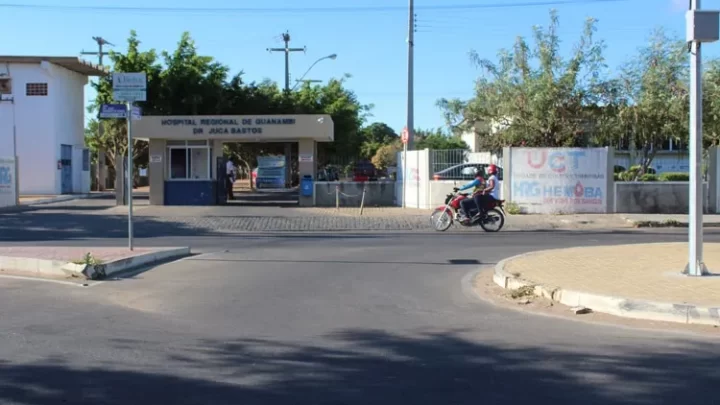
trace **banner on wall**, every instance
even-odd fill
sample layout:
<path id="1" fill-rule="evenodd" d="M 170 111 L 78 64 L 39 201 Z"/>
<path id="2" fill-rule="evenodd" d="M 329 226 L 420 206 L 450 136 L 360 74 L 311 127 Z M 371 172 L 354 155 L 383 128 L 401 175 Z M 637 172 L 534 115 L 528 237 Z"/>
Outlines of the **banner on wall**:
<path id="1" fill-rule="evenodd" d="M 284 188 L 286 183 L 285 176 L 286 172 L 285 168 L 286 160 L 284 155 L 278 155 L 274 156 L 264 156 L 258 157 L 258 164 L 256 186 L 258 189 L 263 188 Z"/>
<path id="2" fill-rule="evenodd" d="M 605 213 L 607 205 L 607 148 L 512 148 L 511 153 L 511 200 L 529 213 Z"/>
<path id="3" fill-rule="evenodd" d="M 15 206 L 17 202 L 17 195 L 15 174 L 15 162 L 13 158 L 0 158 L 0 207 Z"/>

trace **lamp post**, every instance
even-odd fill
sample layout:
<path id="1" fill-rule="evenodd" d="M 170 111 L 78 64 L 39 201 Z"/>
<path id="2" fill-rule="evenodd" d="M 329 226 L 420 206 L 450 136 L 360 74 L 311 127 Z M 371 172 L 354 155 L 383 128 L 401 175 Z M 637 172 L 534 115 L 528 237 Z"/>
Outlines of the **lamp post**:
<path id="1" fill-rule="evenodd" d="M 702 161 L 702 142 L 703 138 L 702 113 L 702 69 L 701 44 L 718 41 L 720 32 L 720 15 L 717 11 L 701 10 L 700 0 L 690 0 L 690 9 L 686 12 L 686 39 L 689 46 L 690 60 L 690 94 L 689 157 L 690 163 L 689 186 L 689 206 L 688 263 L 685 269 L 684 273 L 690 276 L 701 276 L 709 274 L 703 259 L 703 185 L 701 165 Z"/>
<path id="2" fill-rule="evenodd" d="M 296 85 L 290 90 L 295 90 L 295 89 L 299 84 L 303 82 L 304 77 L 308 74 L 315 65 L 322 61 L 327 59 L 334 60 L 337 58 L 337 54 L 333 54 L 320 58 L 313 63 L 297 81 Z"/>

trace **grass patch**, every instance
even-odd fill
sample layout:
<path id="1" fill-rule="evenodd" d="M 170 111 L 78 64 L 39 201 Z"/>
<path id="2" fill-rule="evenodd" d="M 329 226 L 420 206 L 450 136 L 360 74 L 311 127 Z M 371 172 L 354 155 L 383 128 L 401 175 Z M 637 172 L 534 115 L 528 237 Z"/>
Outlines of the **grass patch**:
<path id="1" fill-rule="evenodd" d="M 534 292 L 534 286 L 530 285 L 526 286 L 524 286 L 512 291 L 510 295 L 513 299 L 517 299 L 525 297 L 531 297 L 535 295 Z"/>
<path id="2" fill-rule="evenodd" d="M 520 215 L 524 213 L 522 208 L 516 203 L 509 201 L 510 202 L 506 202 L 505 207 L 504 207 L 507 213 L 511 215 Z"/>
<path id="3" fill-rule="evenodd" d="M 675 220 L 669 219 L 664 221 L 637 221 L 634 223 L 634 227 L 639 228 L 684 228 L 688 227 L 688 224 Z"/>
<path id="4" fill-rule="evenodd" d="M 81 260 L 77 260 L 73 261 L 74 264 L 83 265 L 96 265 L 103 264 L 103 261 L 95 257 L 89 252 L 84 255 L 84 256 Z"/>

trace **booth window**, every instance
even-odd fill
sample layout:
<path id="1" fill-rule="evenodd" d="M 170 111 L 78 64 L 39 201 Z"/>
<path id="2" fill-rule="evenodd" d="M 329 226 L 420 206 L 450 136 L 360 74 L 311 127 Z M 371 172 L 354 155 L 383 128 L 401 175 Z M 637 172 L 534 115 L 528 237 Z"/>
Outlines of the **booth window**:
<path id="1" fill-rule="evenodd" d="M 211 162 L 212 150 L 208 141 L 202 141 L 194 140 L 192 141 L 167 141 L 168 152 L 169 178 L 172 180 L 208 180 L 212 178 Z"/>

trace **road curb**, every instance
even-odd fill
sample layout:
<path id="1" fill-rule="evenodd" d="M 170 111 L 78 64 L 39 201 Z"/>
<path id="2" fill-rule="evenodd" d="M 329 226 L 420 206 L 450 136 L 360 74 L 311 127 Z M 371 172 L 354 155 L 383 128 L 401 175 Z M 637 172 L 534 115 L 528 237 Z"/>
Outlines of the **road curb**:
<path id="1" fill-rule="evenodd" d="M 177 248 L 169 248 L 158 251 L 141 254 L 133 257 L 116 260 L 106 263 L 93 265 L 70 263 L 63 261 L 28 258 L 5 256 L 0 256 L 0 269 L 23 273 L 27 273 L 35 276 L 56 278 L 68 276 L 92 280 L 101 280 L 118 273 L 161 262 L 182 258 L 190 255 L 190 247 L 181 247 Z"/>
<path id="2" fill-rule="evenodd" d="M 104 196 L 111 195 L 111 193 L 91 193 L 87 194 L 75 194 L 43 199 L 33 201 L 27 204 L 21 204 L 13 206 L 0 207 L 0 213 L 19 212 L 35 209 L 35 206 L 77 200 L 85 199 L 100 198 Z"/>
<path id="3" fill-rule="evenodd" d="M 628 318 L 689 324 L 720 326 L 720 307 L 703 307 L 685 303 L 681 304 L 642 300 L 604 295 L 566 289 L 559 286 L 544 285 L 520 278 L 505 271 L 506 264 L 513 260 L 543 253 L 549 250 L 545 250 L 522 254 L 501 260 L 495 267 L 493 277 L 493 282 L 504 289 L 515 290 L 523 288 L 532 289 L 533 295 L 546 298 L 569 307 L 585 307 L 597 312 Z"/>

